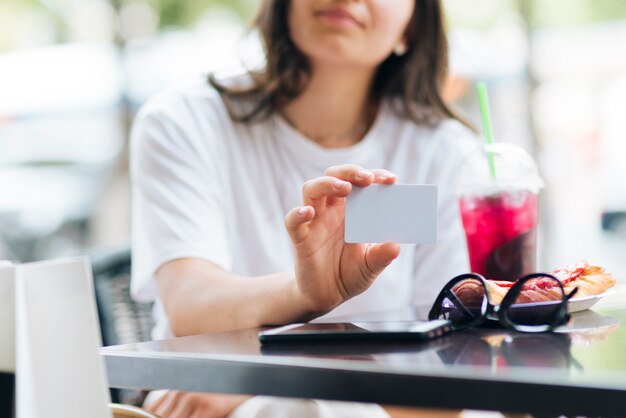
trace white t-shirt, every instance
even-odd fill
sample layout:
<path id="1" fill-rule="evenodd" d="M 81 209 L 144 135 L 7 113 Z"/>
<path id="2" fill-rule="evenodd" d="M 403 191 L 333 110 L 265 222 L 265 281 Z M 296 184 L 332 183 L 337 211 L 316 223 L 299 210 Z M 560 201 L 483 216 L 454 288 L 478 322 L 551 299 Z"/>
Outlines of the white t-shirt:
<path id="1" fill-rule="evenodd" d="M 165 91 L 148 102 L 137 117 L 132 136 L 133 234 L 132 294 L 140 301 L 156 301 L 154 339 L 171 336 L 166 315 L 159 300 L 154 274 L 161 265 L 176 258 L 190 257 L 208 260 L 238 275 L 253 276 L 293 270 L 294 258 L 290 239 L 284 227 L 284 217 L 289 210 L 301 204 L 301 187 L 306 180 L 320 177 L 329 166 L 352 163 L 368 168 L 385 168 L 396 174 L 400 183 L 437 185 L 439 189 L 438 216 L 438 243 L 433 245 L 402 245 L 400 256 L 388 267 L 367 291 L 338 307 L 329 316 L 381 311 L 431 302 L 446 281 L 469 268 L 454 186 L 461 156 L 477 142 L 470 130 L 453 120 L 444 121 L 435 129 L 422 127 L 393 113 L 388 103 L 383 103 L 376 120 L 367 135 L 357 144 L 343 148 L 326 149 L 306 138 L 292 127 L 277 113 L 266 121 L 250 124 L 235 123 L 231 120 L 220 96 L 205 81 Z"/>

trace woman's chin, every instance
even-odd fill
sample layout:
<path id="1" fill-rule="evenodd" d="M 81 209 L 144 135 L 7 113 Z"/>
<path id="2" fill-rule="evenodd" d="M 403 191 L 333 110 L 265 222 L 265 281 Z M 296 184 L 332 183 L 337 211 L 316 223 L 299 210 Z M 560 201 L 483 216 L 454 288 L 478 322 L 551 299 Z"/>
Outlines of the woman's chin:
<path id="1" fill-rule="evenodd" d="M 326 63 L 339 66 L 365 68 L 376 68 L 384 59 L 384 57 L 379 60 L 369 57 L 371 54 L 358 53 L 362 48 L 349 40 L 343 39 L 327 39 L 304 52 L 307 57 L 314 63 Z"/>

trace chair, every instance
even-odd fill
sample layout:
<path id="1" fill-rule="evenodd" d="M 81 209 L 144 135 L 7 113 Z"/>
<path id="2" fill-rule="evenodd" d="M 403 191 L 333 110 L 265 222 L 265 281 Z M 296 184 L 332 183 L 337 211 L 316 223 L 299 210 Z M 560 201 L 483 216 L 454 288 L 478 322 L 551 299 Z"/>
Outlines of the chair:
<path id="1" fill-rule="evenodd" d="M 90 255 L 94 280 L 94 285 L 103 344 L 105 346 L 112 345 L 127 344 L 150 340 L 150 333 L 154 323 L 152 316 L 152 303 L 135 303 L 130 294 L 131 251 L 129 245 L 117 248 L 91 251 Z M 112 401 L 139 406 L 143 403 L 147 392 L 143 391 L 110 389 Z"/>
<path id="2" fill-rule="evenodd" d="M 103 346 L 133 343 L 150 340 L 150 333 L 154 323 L 152 317 L 152 303 L 136 303 L 130 295 L 131 249 L 127 246 L 117 248 L 92 252 L 91 260 L 95 285 L 98 310 L 100 318 L 103 342 Z"/>

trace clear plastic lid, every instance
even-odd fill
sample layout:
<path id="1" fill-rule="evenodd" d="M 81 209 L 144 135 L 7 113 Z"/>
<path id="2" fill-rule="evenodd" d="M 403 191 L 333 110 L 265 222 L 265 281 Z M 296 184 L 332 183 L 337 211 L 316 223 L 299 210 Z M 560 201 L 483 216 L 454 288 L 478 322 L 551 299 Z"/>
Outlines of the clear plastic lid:
<path id="1" fill-rule="evenodd" d="M 467 155 L 460 168 L 459 189 L 460 194 L 489 193 L 495 193 L 505 190 L 514 190 L 523 189 L 532 191 L 536 193 L 546 185 L 540 176 L 536 164 L 531 156 L 519 146 L 503 143 L 495 143 L 478 147 Z M 492 155 L 493 167 L 490 162 L 489 153 Z"/>

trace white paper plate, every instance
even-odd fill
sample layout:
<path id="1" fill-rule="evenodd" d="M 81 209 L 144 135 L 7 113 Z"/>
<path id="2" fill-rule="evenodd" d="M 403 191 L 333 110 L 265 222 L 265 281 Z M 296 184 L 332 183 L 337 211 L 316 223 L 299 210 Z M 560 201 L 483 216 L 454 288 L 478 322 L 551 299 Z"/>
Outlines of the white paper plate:
<path id="1" fill-rule="evenodd" d="M 609 293 L 605 292 L 597 295 L 586 296 L 578 298 L 572 298 L 568 303 L 568 312 L 571 313 L 582 311 L 589 309 L 597 303 L 601 299 Z"/>

